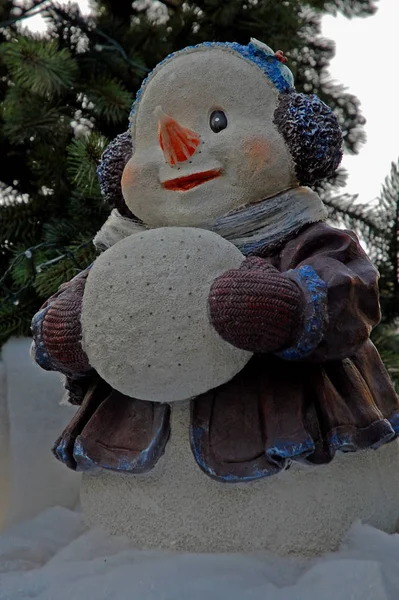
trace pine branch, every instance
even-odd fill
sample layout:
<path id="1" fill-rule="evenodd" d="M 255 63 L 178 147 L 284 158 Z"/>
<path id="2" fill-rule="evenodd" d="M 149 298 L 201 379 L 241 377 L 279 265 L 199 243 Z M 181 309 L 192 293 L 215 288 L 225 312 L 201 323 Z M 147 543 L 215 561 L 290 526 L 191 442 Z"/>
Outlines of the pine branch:
<path id="1" fill-rule="evenodd" d="M 47 266 L 42 265 L 38 265 L 39 272 L 34 283 L 34 287 L 39 297 L 45 299 L 55 293 L 61 285 L 72 278 L 91 264 L 94 260 L 96 256 L 96 251 L 94 246 L 90 240 L 79 246 L 67 246 L 61 256 L 55 257 L 54 263 Z"/>
<path id="2" fill-rule="evenodd" d="M 74 218 L 64 218 L 60 219 L 57 215 L 43 226 L 43 239 L 49 244 L 56 248 L 61 248 L 66 246 L 71 243 L 71 240 L 81 243 L 90 235 L 87 224 L 93 222 L 93 211 L 88 208 L 87 213 L 83 217 L 84 209 L 84 202 L 79 195 L 79 204 L 83 205 L 83 209 L 74 211 L 71 205 L 71 211 Z M 94 227 L 94 232 L 98 231 L 99 227 L 95 222 Z M 80 230 L 78 229 L 77 220 L 80 221 Z M 102 223 L 105 220 L 100 217 Z"/>
<path id="3" fill-rule="evenodd" d="M 55 19 L 58 15 L 62 18 L 68 21 L 73 25 L 77 26 L 89 36 L 96 35 L 110 43 L 121 56 L 125 62 L 135 70 L 140 70 L 147 74 L 150 70 L 142 65 L 136 63 L 129 58 L 125 50 L 121 44 L 97 26 L 94 30 L 87 26 L 87 21 L 76 14 L 72 15 L 59 6 L 53 6 L 49 12 Z"/>
<path id="4" fill-rule="evenodd" d="M 54 293 L 62 283 L 66 282 L 93 262 L 97 253 L 91 239 L 80 243 L 58 248 L 51 244 L 43 243 L 15 254 L 7 269 L 0 279 L 0 310 L 8 311 L 7 305 L 19 306 L 21 299 L 25 298 L 25 292 L 37 290 L 36 298 L 44 298 Z"/>
<path id="5" fill-rule="evenodd" d="M 86 93 L 89 101 L 93 104 L 92 112 L 99 117 L 105 119 L 111 123 L 123 123 L 126 119 L 126 115 L 130 109 L 133 99 L 130 93 L 126 91 L 122 85 L 115 78 L 109 78 L 105 76 L 101 76 L 92 81 Z"/>
<path id="6" fill-rule="evenodd" d="M 358 196 L 345 194 L 337 196 L 330 194 L 323 196 L 323 201 L 327 207 L 331 218 L 337 220 L 349 228 L 360 231 L 365 234 L 368 239 L 383 236 L 384 232 L 379 225 L 375 217 L 375 206 L 357 203 L 356 202 Z"/>
<path id="7" fill-rule="evenodd" d="M 385 318 L 387 322 L 393 322 L 399 315 L 399 160 L 397 164 L 392 163 L 390 176 L 386 178 L 385 182 L 378 200 L 380 209 L 379 220 L 384 231 L 384 235 L 381 241 L 382 256 L 379 265 L 378 265 L 382 273 L 381 282 L 381 297 L 383 301 L 383 307 L 385 310 Z"/>
<path id="8" fill-rule="evenodd" d="M 40 303 L 32 292 L 27 294 L 16 303 L 18 304 L 6 303 L 0 303 L 0 347 L 4 343 L 12 336 L 29 336 L 32 316 L 39 307 Z"/>
<path id="9" fill-rule="evenodd" d="M 5 243 L 9 244 L 17 240 L 26 247 L 30 245 L 30 241 L 41 227 L 40 219 L 48 210 L 47 201 L 43 197 L 41 201 L 38 197 L 34 203 L 32 200 L 18 201 L 9 205 L 5 204 L 0 205 L 0 246 Z"/>
<path id="10" fill-rule="evenodd" d="M 168 8 L 173 10 L 177 10 L 181 8 L 183 3 L 182 0 L 159 0 L 160 2 Z"/>
<path id="11" fill-rule="evenodd" d="M 91 197 L 101 197 L 97 175 L 97 167 L 103 152 L 108 142 L 105 137 L 97 133 L 92 133 L 84 139 L 73 139 L 71 143 L 67 148 L 67 171 L 70 178 L 80 192 L 85 195 Z"/>
<path id="12" fill-rule="evenodd" d="M 13 81 L 16 85 L 27 90 L 32 93 L 45 98 L 49 96 L 60 94 L 63 90 L 69 90 L 73 84 L 77 73 L 77 65 L 67 49 L 60 49 L 56 40 L 38 39 L 19 36 L 16 40 L 3 44 L 1 51 L 1 55 Z"/>
<path id="13" fill-rule="evenodd" d="M 4 133 L 16 144 L 27 142 L 31 143 L 35 140 L 45 140 L 49 142 L 54 139 L 54 132 L 61 133 L 69 128 L 69 122 L 65 120 L 65 115 L 59 107 L 52 105 L 46 100 L 29 93 L 27 89 L 20 88 L 17 86 L 13 86 L 8 90 L 2 106 L 2 116 L 4 120 Z"/>
<path id="14" fill-rule="evenodd" d="M 388 325 L 382 324 L 377 327 L 371 334 L 371 338 L 380 353 L 382 360 L 397 388 L 399 385 L 399 344 L 398 323 L 393 323 Z"/>
<path id="15" fill-rule="evenodd" d="M 331 12 L 331 14 L 336 15 L 339 10 L 342 14 L 347 17 L 352 18 L 356 16 L 361 17 L 374 14 L 377 10 L 376 0 L 351 0 L 349 3 L 348 0 L 332 0 L 326 3 L 325 8 Z"/>
<path id="16" fill-rule="evenodd" d="M 398 192 L 396 195 L 395 220 L 393 230 L 391 249 L 391 255 L 393 259 L 393 264 L 392 266 L 394 282 L 394 287 L 393 291 L 394 297 L 394 303 L 393 310 L 396 315 L 398 311 L 399 301 L 399 185 L 398 186 Z M 396 165 L 392 165 L 392 175 L 391 182 L 394 183 L 396 176 L 396 181 L 399 183 L 398 171 L 394 169 Z"/>

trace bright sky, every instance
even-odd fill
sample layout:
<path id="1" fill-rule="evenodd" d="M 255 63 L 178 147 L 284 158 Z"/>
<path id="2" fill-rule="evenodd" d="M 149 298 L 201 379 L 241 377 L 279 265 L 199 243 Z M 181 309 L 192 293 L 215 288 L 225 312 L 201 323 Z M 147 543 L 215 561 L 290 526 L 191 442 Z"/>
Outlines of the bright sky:
<path id="1" fill-rule="evenodd" d="M 358 193 L 360 202 L 368 202 L 378 195 L 384 178 L 389 174 L 391 162 L 396 162 L 399 156 L 399 120 L 398 93 L 399 89 L 397 69 L 399 53 L 399 0 L 379 0 L 379 10 L 373 17 L 348 19 L 341 16 L 335 18 L 329 16 L 323 17 L 323 35 L 336 41 L 336 57 L 331 61 L 330 71 L 332 78 L 343 83 L 349 90 L 361 100 L 363 113 L 367 120 L 365 128 L 367 135 L 367 142 L 356 156 L 345 156 L 343 162 L 349 174 L 348 182 L 344 191 L 353 194 Z M 25 21 L 30 28 L 37 30 L 43 29 L 43 20 L 38 16 Z M 78 0 L 82 12 L 87 12 L 89 0 Z"/>
<path id="2" fill-rule="evenodd" d="M 398 95 L 399 89 L 397 68 L 399 55 L 399 0 L 379 0 L 379 9 L 374 16 L 362 19 L 358 18 L 350 20 L 340 16 L 336 18 L 326 16 L 323 20 L 323 35 L 334 40 L 336 44 L 336 57 L 331 61 L 330 71 L 333 78 L 341 82 L 355 95 L 361 100 L 363 113 L 367 120 L 365 128 L 367 135 L 367 141 L 357 156 L 345 156 L 343 162 L 349 174 L 348 184 L 344 190 L 349 193 L 359 193 L 359 201 L 368 202 L 378 195 L 383 181 L 390 171 L 391 162 L 397 162 L 399 155 L 399 105 Z"/>

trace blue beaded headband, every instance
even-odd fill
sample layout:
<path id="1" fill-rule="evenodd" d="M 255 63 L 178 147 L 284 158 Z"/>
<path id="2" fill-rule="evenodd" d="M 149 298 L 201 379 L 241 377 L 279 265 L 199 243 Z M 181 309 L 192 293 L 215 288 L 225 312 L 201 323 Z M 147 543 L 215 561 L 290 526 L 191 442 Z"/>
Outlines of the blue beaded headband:
<path id="1" fill-rule="evenodd" d="M 131 110 L 130 119 L 131 120 L 136 110 L 144 90 L 149 80 L 158 69 L 162 65 L 179 55 L 191 52 L 205 48 L 219 48 L 229 50 L 235 52 L 258 67 L 276 87 L 279 92 L 287 91 L 294 88 L 294 80 L 291 70 L 284 64 L 286 60 L 281 51 L 274 52 L 269 46 L 253 38 L 247 46 L 242 45 L 235 42 L 205 42 L 194 46 L 190 46 L 169 55 L 157 65 L 153 71 L 144 79 L 140 88 L 137 93 L 136 98 Z"/>

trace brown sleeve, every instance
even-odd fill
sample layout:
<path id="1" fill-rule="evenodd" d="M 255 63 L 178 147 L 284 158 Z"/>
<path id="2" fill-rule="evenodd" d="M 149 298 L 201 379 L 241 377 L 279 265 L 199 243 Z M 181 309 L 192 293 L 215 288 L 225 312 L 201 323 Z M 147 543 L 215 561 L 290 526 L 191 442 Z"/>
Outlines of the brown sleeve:
<path id="1" fill-rule="evenodd" d="M 308 312 L 302 337 L 296 346 L 281 353 L 282 358 L 293 359 L 305 358 L 314 361 L 339 360 L 354 354 L 368 338 L 371 331 L 380 321 L 380 311 L 378 291 L 378 272 L 361 247 L 358 239 L 353 232 L 335 229 L 325 224 L 317 224 L 309 227 L 286 245 L 280 256 L 280 270 L 286 273 L 299 284 L 308 300 Z"/>
<path id="2" fill-rule="evenodd" d="M 82 347 L 81 312 L 83 294 L 89 269 L 86 269 L 69 282 L 61 286 L 57 293 L 52 296 L 35 316 L 32 321 L 33 344 L 32 349 L 33 358 L 43 369 L 58 371 L 68 376 L 87 374 L 91 369 L 87 356 Z"/>

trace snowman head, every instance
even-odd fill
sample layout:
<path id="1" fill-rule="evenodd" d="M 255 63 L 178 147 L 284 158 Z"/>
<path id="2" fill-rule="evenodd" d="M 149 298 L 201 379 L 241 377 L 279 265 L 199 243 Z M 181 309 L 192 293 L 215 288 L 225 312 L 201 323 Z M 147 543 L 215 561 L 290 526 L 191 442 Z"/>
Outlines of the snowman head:
<path id="1" fill-rule="evenodd" d="M 159 64 L 143 83 L 133 107 L 129 132 L 119 137 L 105 152 L 99 174 L 103 192 L 126 214 L 133 214 L 150 227 L 173 226 L 202 226 L 227 213 L 268 198 L 297 185 L 310 183 L 333 173 L 340 162 L 342 137 L 335 116 L 317 97 L 298 94 L 293 87 L 293 78 L 280 53 L 275 53 L 267 46 L 254 40 L 247 46 L 231 43 L 206 43 L 172 54 Z"/>

